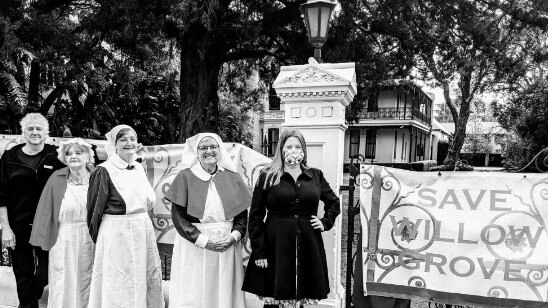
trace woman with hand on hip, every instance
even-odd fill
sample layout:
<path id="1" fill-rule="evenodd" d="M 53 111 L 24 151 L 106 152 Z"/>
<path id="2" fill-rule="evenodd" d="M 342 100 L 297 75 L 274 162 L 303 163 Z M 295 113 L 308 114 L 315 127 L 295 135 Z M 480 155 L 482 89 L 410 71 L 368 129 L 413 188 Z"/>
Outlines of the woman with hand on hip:
<path id="1" fill-rule="evenodd" d="M 161 286 L 161 265 L 153 226 L 147 212 L 152 209 L 156 199 L 155 193 L 147 178 L 144 168 L 134 161 L 135 154 L 141 146 L 137 141 L 137 135 L 131 127 L 126 125 L 118 125 L 106 134 L 107 142 L 105 147 L 108 157 L 106 161 L 98 166 L 91 176 L 89 191 L 87 198 L 87 221 L 91 238 L 96 244 L 96 248 L 90 292 L 89 308 L 103 307 L 152 308 L 163 307 L 163 296 Z"/>
<path id="2" fill-rule="evenodd" d="M 188 168 L 182 170 L 175 178 L 165 196 L 172 204 L 172 217 L 177 233 L 174 244 L 169 295 L 169 308 L 185 307 L 230 308 L 246 308 L 244 293 L 241 289 L 243 278 L 242 249 L 240 239 L 245 235 L 247 220 L 247 209 L 250 203 L 250 194 L 247 187 L 236 170 L 218 135 L 210 133 L 202 133 L 187 139 L 182 161 Z"/>
<path id="3" fill-rule="evenodd" d="M 66 141 L 61 141 L 58 150 L 58 159 L 69 166 L 56 171 L 51 175 L 42 192 L 34 220 L 30 241 L 32 245 L 39 246 L 44 250 L 49 250 L 49 284 L 48 307 L 67 307 L 84 308 L 88 306 L 89 292 L 92 272 L 94 252 L 94 245 L 89 234 L 86 222 L 86 201 L 88 190 L 90 173 L 93 169 L 93 153 L 92 146 L 80 138 L 73 138 Z"/>
<path id="4" fill-rule="evenodd" d="M 264 301 L 265 307 L 292 306 L 315 303 L 319 300 L 326 298 L 330 290 L 325 252 L 321 232 L 331 229 L 340 210 L 339 198 L 331 189 L 320 170 L 308 167 L 306 145 L 303 135 L 298 130 L 285 130 L 281 134 L 274 158 L 271 164 L 262 171 L 253 192 L 249 218 L 249 234 L 252 250 L 242 290 L 258 295 Z M 320 200 L 324 202 L 324 217 L 320 219 L 316 217 Z"/>

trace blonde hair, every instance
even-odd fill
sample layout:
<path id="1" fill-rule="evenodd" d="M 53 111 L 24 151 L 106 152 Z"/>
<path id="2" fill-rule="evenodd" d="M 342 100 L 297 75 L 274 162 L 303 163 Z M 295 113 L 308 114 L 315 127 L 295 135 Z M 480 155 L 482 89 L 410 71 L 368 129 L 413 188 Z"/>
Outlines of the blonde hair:
<path id="1" fill-rule="evenodd" d="M 287 140 L 292 137 L 296 137 L 300 141 L 304 157 L 300 165 L 303 170 L 310 168 L 307 165 L 307 154 L 306 143 L 304 137 L 300 131 L 292 129 L 288 129 L 283 131 L 280 136 L 276 149 L 274 157 L 272 161 L 263 171 L 265 174 L 265 178 L 264 182 L 263 189 L 280 184 L 280 179 L 284 172 L 284 167 L 283 148 Z"/>

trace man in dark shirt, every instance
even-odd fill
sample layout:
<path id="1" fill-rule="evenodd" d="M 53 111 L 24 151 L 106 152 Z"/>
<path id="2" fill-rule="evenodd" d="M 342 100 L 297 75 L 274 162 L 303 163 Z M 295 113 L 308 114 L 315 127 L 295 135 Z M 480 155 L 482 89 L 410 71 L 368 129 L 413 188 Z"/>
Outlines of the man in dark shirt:
<path id="1" fill-rule="evenodd" d="M 9 150 L 5 151 L 0 160 L 0 225 L 2 229 L 2 247 L 8 247 L 11 258 L 17 285 L 17 290 L 20 307 L 37 308 L 38 302 L 47 283 L 48 275 L 48 252 L 29 244 L 29 240 L 35 213 L 41 193 L 50 175 L 56 170 L 64 166 L 57 158 L 56 146 L 45 144 L 48 133 L 49 126 L 46 118 L 39 113 L 29 113 L 21 121 L 22 135 L 26 143 L 15 146 Z"/>

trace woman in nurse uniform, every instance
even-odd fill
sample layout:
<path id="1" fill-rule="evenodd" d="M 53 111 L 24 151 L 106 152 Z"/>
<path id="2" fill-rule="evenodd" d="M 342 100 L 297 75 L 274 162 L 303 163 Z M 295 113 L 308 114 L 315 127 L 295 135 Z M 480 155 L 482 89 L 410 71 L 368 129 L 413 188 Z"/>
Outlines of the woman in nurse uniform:
<path id="1" fill-rule="evenodd" d="M 161 286 L 161 265 L 152 223 L 147 212 L 155 204 L 156 196 L 148 180 L 142 165 L 134 161 L 136 150 L 141 146 L 137 141 L 137 135 L 131 127 L 126 125 L 118 125 L 106 134 L 107 140 L 106 151 L 109 158 L 97 167 L 91 176 L 87 201 L 87 221 L 91 238 L 97 244 L 90 290 L 89 308 L 109 307 L 146 308 L 164 307 Z"/>
<path id="2" fill-rule="evenodd" d="M 174 244 L 169 295 L 169 308 L 208 307 L 206 308 L 245 308 L 245 297 L 241 288 L 243 281 L 242 246 L 240 239 L 245 235 L 247 220 L 247 208 L 250 204 L 250 192 L 233 165 L 228 153 L 222 146 L 222 141 L 216 134 L 202 133 L 187 139 L 185 151 L 182 158 L 182 163 L 190 167 L 181 171 L 174 180 L 165 197 L 172 202 L 172 217 L 177 233 Z"/>

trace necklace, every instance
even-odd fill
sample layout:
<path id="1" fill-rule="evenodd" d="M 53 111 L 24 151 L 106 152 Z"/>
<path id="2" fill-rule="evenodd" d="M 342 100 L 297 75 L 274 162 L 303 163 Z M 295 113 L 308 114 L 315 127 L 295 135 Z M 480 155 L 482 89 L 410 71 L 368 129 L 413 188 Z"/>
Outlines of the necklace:
<path id="1" fill-rule="evenodd" d="M 77 185 L 85 185 L 89 184 L 90 173 L 86 171 L 81 172 L 77 172 L 69 171 L 69 176 L 68 180 L 70 184 Z"/>

